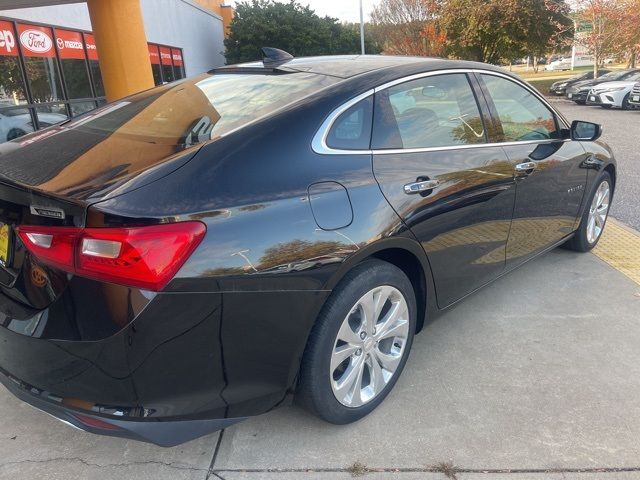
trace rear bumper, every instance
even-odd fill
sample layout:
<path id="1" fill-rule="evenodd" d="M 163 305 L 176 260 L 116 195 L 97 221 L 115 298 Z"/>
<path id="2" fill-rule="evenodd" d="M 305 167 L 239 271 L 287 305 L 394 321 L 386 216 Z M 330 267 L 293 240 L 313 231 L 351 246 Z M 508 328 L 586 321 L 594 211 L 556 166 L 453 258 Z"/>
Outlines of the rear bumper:
<path id="1" fill-rule="evenodd" d="M 243 420 L 243 418 L 189 420 L 129 420 L 124 417 L 120 419 L 109 416 L 104 416 L 71 407 L 63 404 L 61 399 L 57 399 L 49 393 L 27 385 L 22 382 L 3 373 L 0 373 L 0 382 L 13 394 L 21 400 L 71 426 L 91 433 L 130 439 L 152 443 L 164 447 L 172 447 L 225 428 Z"/>
<path id="2" fill-rule="evenodd" d="M 319 309 L 330 292 L 328 291 L 290 291 L 218 293 L 209 292 L 156 294 L 135 318 L 114 335 L 98 340 L 60 340 L 43 337 L 48 328 L 22 328 L 21 324 L 30 325 L 33 321 L 10 319 L 7 314 L 12 305 L 0 293 L 0 345 L 0 381 L 22 400 L 74 426 L 93 433 L 137 439 L 166 446 L 178 444 L 223 428 L 247 417 L 264 413 L 290 399 L 307 337 Z M 62 319 L 63 314 L 52 309 L 36 314 L 49 323 Z M 82 321 L 90 321 L 97 316 L 82 315 Z M 287 315 L 281 315 L 282 305 L 287 305 Z"/>

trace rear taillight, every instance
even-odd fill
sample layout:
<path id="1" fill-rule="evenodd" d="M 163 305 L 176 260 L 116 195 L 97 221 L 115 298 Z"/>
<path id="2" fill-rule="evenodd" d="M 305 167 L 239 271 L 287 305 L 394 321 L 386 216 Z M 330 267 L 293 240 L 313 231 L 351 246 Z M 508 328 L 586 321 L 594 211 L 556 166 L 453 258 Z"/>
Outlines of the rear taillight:
<path id="1" fill-rule="evenodd" d="M 17 228 L 17 232 L 27 249 L 42 262 L 83 277 L 156 291 L 163 289 L 181 267 L 202 240 L 207 229 L 202 222 L 181 222 L 169 224 L 128 228 L 87 228 L 31 226 L 22 226 Z"/>

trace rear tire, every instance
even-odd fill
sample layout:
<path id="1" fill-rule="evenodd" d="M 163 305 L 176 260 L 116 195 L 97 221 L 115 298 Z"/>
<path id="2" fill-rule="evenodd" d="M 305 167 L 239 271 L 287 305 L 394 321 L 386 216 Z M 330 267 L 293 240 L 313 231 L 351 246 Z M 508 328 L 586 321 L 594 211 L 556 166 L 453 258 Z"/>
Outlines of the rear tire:
<path id="1" fill-rule="evenodd" d="M 391 264 L 378 260 L 367 260 L 350 271 L 335 289 L 324 306 L 310 335 L 302 362 L 299 383 L 296 400 L 308 410 L 330 423 L 345 424 L 357 421 L 371 412 L 382 402 L 394 386 L 406 363 L 411 348 L 416 325 L 417 308 L 413 286 L 403 271 Z"/>
<path id="2" fill-rule="evenodd" d="M 591 193 L 586 207 L 581 219 L 580 225 L 573 238 L 564 245 L 569 249 L 580 252 L 587 252 L 594 248 L 600 239 L 606 225 L 613 191 L 613 185 L 611 177 L 608 172 L 603 172 L 595 183 Z"/>

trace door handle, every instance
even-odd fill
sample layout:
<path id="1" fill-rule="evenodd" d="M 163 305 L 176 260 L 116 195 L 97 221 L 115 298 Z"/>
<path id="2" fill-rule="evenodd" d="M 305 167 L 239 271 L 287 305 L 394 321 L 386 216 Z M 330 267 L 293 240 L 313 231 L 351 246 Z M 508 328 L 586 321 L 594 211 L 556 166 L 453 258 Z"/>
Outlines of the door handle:
<path id="1" fill-rule="evenodd" d="M 430 191 L 437 187 L 439 184 L 439 180 L 424 180 L 404 185 L 404 190 L 406 194 L 411 194 L 422 193 Z"/>
<path id="2" fill-rule="evenodd" d="M 518 173 L 524 173 L 528 174 L 533 172 L 530 172 L 535 169 L 537 165 L 535 162 L 524 162 L 526 163 L 517 164 L 515 167 L 515 171 Z"/>

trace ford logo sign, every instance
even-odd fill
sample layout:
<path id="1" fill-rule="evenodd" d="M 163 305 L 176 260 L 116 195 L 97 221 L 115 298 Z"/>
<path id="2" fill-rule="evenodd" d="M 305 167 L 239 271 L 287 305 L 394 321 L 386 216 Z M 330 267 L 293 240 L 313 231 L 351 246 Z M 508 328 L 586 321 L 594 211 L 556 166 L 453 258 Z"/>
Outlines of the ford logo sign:
<path id="1" fill-rule="evenodd" d="M 39 30 L 29 29 L 21 33 L 20 37 L 20 41 L 23 47 L 34 53 L 46 53 L 50 51 L 53 45 L 52 39 L 45 33 Z"/>

